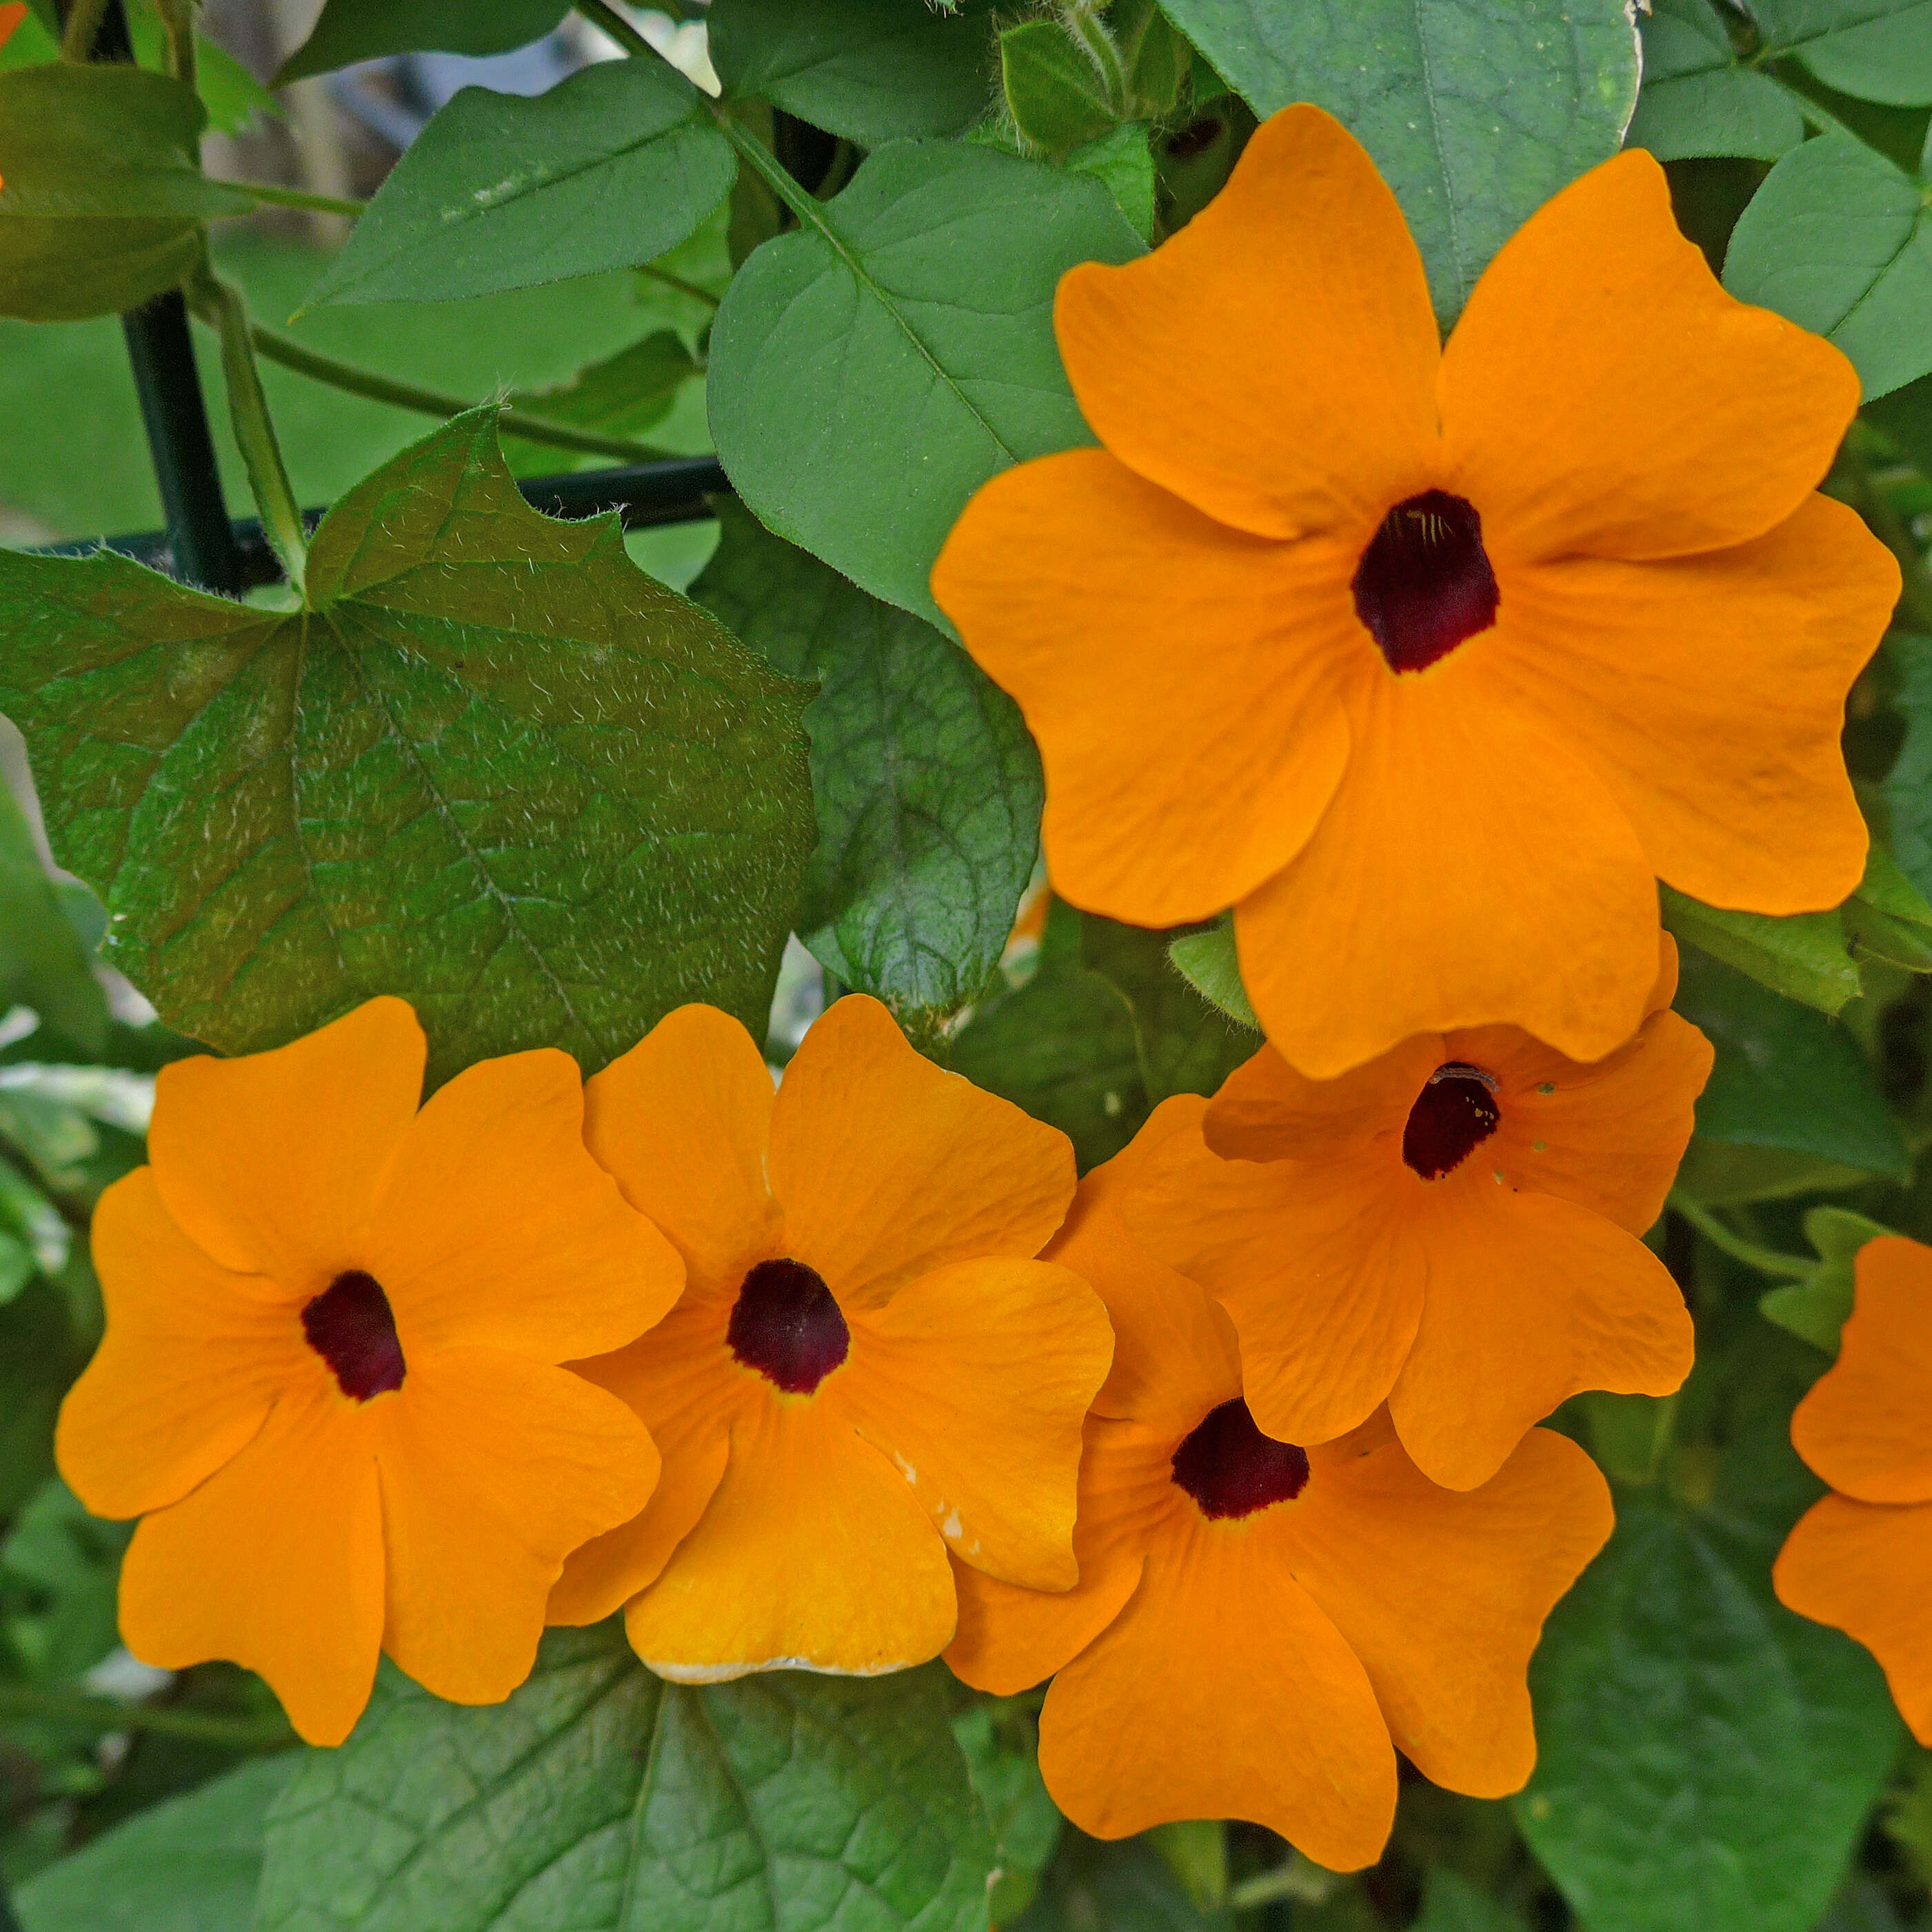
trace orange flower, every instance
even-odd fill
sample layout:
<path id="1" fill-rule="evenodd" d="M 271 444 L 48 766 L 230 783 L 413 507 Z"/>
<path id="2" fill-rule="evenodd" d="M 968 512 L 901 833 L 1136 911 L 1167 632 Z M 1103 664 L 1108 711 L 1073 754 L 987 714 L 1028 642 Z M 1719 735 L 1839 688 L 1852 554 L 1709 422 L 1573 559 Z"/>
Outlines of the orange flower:
<path id="1" fill-rule="evenodd" d="M 1135 1237 L 1221 1300 L 1234 1321 L 1256 1419 L 1269 1433 L 1303 1443 L 1325 1442 L 1360 1424 L 1385 1401 L 1402 1445 L 1432 1480 L 1460 1490 L 1488 1481 L 1531 1425 L 1580 1389 L 1664 1394 L 1679 1386 L 1693 1360 L 1692 1325 L 1676 1284 L 1639 1238 L 1661 1212 L 1713 1055 L 1702 1034 L 1667 1009 L 1676 981 L 1676 950 L 1666 936 L 1645 1022 L 1634 1038 L 1604 1060 L 1580 1065 L 1507 1026 L 1421 1036 L 1332 1082 L 1306 1080 L 1269 1048 L 1235 1072 L 1206 1112 L 1204 1134 L 1174 1135 L 1124 1208 Z"/>
<path id="2" fill-rule="evenodd" d="M 1360 146 L 1325 113 L 1304 105 L 1264 124 L 1215 202 L 1154 254 L 1128 266 L 1082 266 L 1060 282 L 1055 328 L 1075 394 L 1102 443 L 1006 470 L 970 502 L 934 568 L 932 588 L 978 662 L 1020 702 L 1046 764 L 1046 847 L 1056 888 L 1080 906 L 1150 927 L 1202 919 L 1232 904 L 1244 981 L 1269 1037 L 1306 1074 L 1338 1075 L 1416 1033 L 1507 1021 L 1585 1060 L 1607 1054 L 1635 1029 L 1654 968 L 1657 875 L 1708 903 L 1780 914 L 1835 904 L 1859 882 L 1867 838 L 1838 748 L 1844 696 L 1893 609 L 1898 568 L 1850 509 L 1813 494 L 1860 398 L 1852 365 L 1822 339 L 1726 296 L 1673 223 L 1664 172 L 1642 152 L 1616 157 L 1554 197 L 1500 250 L 1444 349 L 1399 207 Z"/>
<path id="3" fill-rule="evenodd" d="M 1843 1328 L 1840 1356 L 1799 1404 L 1792 1421 L 1792 1440 L 1806 1463 L 1833 1489 L 1793 1527 L 1773 1569 L 1777 1596 L 1792 1611 L 1847 1632 L 1878 1658 L 1899 1710 L 1920 1743 L 1932 1746 L 1932 1249 L 1900 1236 L 1871 1240 L 1856 1256 L 1856 1309 Z"/>
<path id="4" fill-rule="evenodd" d="M 25 0 L 10 0 L 10 4 L 0 4 L 0 50 L 3 48 L 26 16 L 28 8 Z"/>
<path id="5" fill-rule="evenodd" d="M 578 1072 L 562 1052 L 534 1051 L 471 1066 L 418 1109 L 426 1053 L 423 1034 L 405 1002 L 380 998 L 289 1047 L 235 1060 L 189 1059 L 161 1072 L 150 1140 L 151 1160 L 101 1196 L 93 1234 L 107 1316 L 105 1340 L 62 1408 L 56 1444 L 62 1473 L 89 1510 L 110 1518 L 142 1515 L 121 1578 L 121 1628 L 136 1655 L 169 1668 L 225 1657 L 266 1677 L 310 1742 L 339 1743 L 366 1703 L 380 1649 L 438 1696 L 466 1704 L 500 1701 L 526 1676 L 565 1554 L 642 1506 L 658 1469 L 650 1439 L 625 1406 L 554 1364 L 628 1340 L 672 1305 L 682 1284 L 679 1260 L 584 1151 Z"/>
<path id="6" fill-rule="evenodd" d="M 1163 1144 L 1197 1135 L 1203 1102 L 1189 1096 L 1164 1102 L 1126 1151 L 1084 1178 L 1069 1225 L 1049 1253 L 1090 1280 L 1105 1299 L 1117 1336 L 1114 1364 L 1087 1425 L 1077 1531 L 1078 1586 L 1052 1597 L 959 1570 L 960 1630 L 946 1658 L 966 1682 L 998 1695 L 1016 1693 L 1058 1670 L 1040 1717 L 1040 1767 L 1054 1801 L 1084 1831 L 1112 1838 L 1179 1818 L 1236 1816 L 1270 1826 L 1324 1865 L 1352 1870 L 1373 1861 L 1388 1835 L 1396 1791 L 1394 1743 L 1432 1781 L 1467 1794 L 1495 1797 L 1520 1788 L 1533 1766 L 1535 1744 L 1524 1673 L 1545 1616 L 1610 1534 L 1608 1489 L 1585 1453 L 1553 1432 L 1532 1431 L 1486 1485 L 1463 1494 L 1432 1486 L 1378 1415 L 1342 1441 L 1304 1448 L 1262 1435 L 1245 1403 L 1233 1330 L 1211 1299 L 1132 1244 L 1118 1209 Z"/>
<path id="7" fill-rule="evenodd" d="M 578 1368 L 630 1403 L 650 1425 L 665 1458 L 662 1483 L 641 1516 L 574 1556 L 552 1602 L 554 1621 L 589 1623 L 625 1604 L 631 1642 L 652 1670 L 679 1682 L 712 1682 L 782 1666 L 868 1676 L 925 1661 L 950 1640 L 956 1612 L 947 1549 L 993 1576 L 1053 1590 L 1075 1582 L 1072 1534 L 1082 1419 L 1112 1356 L 1103 1308 L 1076 1274 L 1034 1258 L 1063 1220 L 1075 1188 L 1072 1149 L 1063 1135 L 921 1058 L 878 1002 L 855 995 L 836 1002 L 809 1031 L 776 1094 L 760 1052 L 738 1022 L 706 1006 L 682 1008 L 587 1085 L 586 1132 L 592 1151 L 684 1256 L 689 1286 L 670 1317 L 629 1348 Z"/>

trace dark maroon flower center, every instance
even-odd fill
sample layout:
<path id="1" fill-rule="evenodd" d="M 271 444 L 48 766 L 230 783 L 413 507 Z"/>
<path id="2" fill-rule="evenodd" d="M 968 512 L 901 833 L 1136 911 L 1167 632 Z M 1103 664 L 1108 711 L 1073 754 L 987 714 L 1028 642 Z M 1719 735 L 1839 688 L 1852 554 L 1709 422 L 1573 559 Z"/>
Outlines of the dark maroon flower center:
<path id="1" fill-rule="evenodd" d="M 1448 1063 L 1436 1070 L 1412 1106 L 1403 1133 L 1402 1154 L 1406 1163 L 1424 1179 L 1432 1180 L 1448 1174 L 1496 1130 L 1500 1118 L 1494 1078 L 1483 1070 L 1465 1063 Z"/>
<path id="2" fill-rule="evenodd" d="M 726 1336 L 738 1360 L 761 1373 L 784 1393 L 807 1395 L 847 1359 L 850 1331 L 838 1306 L 822 1278 L 812 1268 L 791 1258 L 760 1262 L 746 1274 L 732 1311 Z"/>
<path id="3" fill-rule="evenodd" d="M 309 1300 L 302 1309 L 302 1322 L 307 1340 L 329 1366 L 344 1394 L 360 1402 L 401 1387 L 406 1369 L 388 1299 L 381 1285 L 369 1274 L 356 1269 L 338 1274 L 328 1288 Z"/>
<path id="4" fill-rule="evenodd" d="M 1352 585 L 1358 616 L 1396 672 L 1420 670 L 1494 622 L 1498 602 L 1496 580 L 1481 542 L 1480 517 L 1473 506 L 1460 496 L 1432 490 L 1400 502 L 1388 514 L 1363 555 Z"/>
<path id="5" fill-rule="evenodd" d="M 1299 1496 L 1310 1474 L 1308 1458 L 1302 1448 L 1270 1438 L 1259 1431 L 1244 1399 L 1237 1397 L 1211 1410 L 1178 1446 L 1172 1458 L 1172 1478 L 1209 1519 L 1238 1518 Z"/>

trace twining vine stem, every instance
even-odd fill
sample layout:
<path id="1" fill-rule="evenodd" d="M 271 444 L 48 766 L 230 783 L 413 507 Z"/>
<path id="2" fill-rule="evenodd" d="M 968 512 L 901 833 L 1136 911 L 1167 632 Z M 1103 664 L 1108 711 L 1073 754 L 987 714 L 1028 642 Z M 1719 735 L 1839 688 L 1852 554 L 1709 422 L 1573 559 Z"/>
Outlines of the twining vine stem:
<path id="1" fill-rule="evenodd" d="M 1764 1247 L 1736 1234 L 1715 1215 L 1678 1190 L 1672 1190 L 1667 1203 L 1722 1252 L 1762 1274 L 1795 1280 L 1810 1276 L 1818 1265 L 1817 1262 Z"/>

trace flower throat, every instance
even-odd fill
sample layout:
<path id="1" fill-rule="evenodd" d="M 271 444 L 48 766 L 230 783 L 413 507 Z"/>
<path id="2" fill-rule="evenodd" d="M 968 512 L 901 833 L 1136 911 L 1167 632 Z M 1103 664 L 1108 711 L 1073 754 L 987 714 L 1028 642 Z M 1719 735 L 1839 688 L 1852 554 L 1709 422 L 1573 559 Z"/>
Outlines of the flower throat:
<path id="1" fill-rule="evenodd" d="M 788 1258 L 760 1262 L 746 1276 L 730 1317 L 726 1339 L 735 1357 L 788 1394 L 808 1394 L 848 1358 L 850 1336 L 845 1319 L 822 1277 L 806 1264 Z"/>
<path id="2" fill-rule="evenodd" d="M 301 1317 L 305 1337 L 333 1372 L 344 1394 L 360 1402 L 401 1388 L 407 1370 L 387 1294 L 374 1277 L 362 1270 L 339 1273 L 328 1288 L 304 1304 Z"/>
<path id="3" fill-rule="evenodd" d="M 1180 1444 L 1172 1458 L 1172 1478 L 1209 1520 L 1238 1518 L 1299 1496 L 1309 1480 L 1310 1462 L 1303 1448 L 1268 1437 L 1259 1430 L 1244 1399 L 1238 1396 L 1212 1409 Z"/>
<path id="4" fill-rule="evenodd" d="M 1405 1162 L 1425 1180 L 1438 1179 L 1453 1171 L 1497 1130 L 1501 1118 L 1493 1077 L 1481 1069 L 1466 1063 L 1450 1062 L 1436 1069 L 1413 1104 L 1405 1126 L 1402 1150 Z"/>
<path id="5" fill-rule="evenodd" d="M 1352 584 L 1357 612 L 1394 671 L 1421 670 L 1494 622 L 1499 600 L 1496 580 L 1481 541 L 1480 515 L 1466 499 L 1432 490 L 1404 500 L 1390 511 L 1362 556 Z"/>

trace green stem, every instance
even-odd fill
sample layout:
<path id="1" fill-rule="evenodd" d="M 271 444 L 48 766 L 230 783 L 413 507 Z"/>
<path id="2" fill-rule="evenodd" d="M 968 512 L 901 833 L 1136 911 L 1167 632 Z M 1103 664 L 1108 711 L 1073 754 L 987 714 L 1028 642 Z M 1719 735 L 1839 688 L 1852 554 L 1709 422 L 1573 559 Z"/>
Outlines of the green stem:
<path id="1" fill-rule="evenodd" d="M 60 52 L 62 60 L 84 64 L 90 61 L 108 0 L 74 0 L 62 34 Z"/>
<path id="2" fill-rule="evenodd" d="M 814 198 L 784 169 L 757 138 L 728 113 L 714 106 L 712 111 L 719 129 L 776 197 L 800 220 L 822 231 L 824 226 L 824 212 Z"/>
<path id="3" fill-rule="evenodd" d="M 303 593 L 308 546 L 304 521 L 284 464 L 256 363 L 245 308 L 238 291 L 216 276 L 205 262 L 187 284 L 190 302 L 204 320 L 212 320 L 218 331 L 232 424 L 261 517 L 264 532 L 282 563 L 288 582 L 298 595 Z"/>
<path id="4" fill-rule="evenodd" d="M 1736 1234 L 1720 1218 L 1678 1190 L 1672 1190 L 1667 1203 L 1722 1252 L 1765 1274 L 1796 1280 L 1810 1275 L 1818 1264 L 1816 1262 L 1761 1246 Z"/>
<path id="5" fill-rule="evenodd" d="M 1062 0 L 1061 17 L 1067 33 L 1082 46 L 1098 70 L 1108 95 L 1108 105 L 1117 115 L 1125 116 L 1129 105 L 1130 81 L 1118 50 L 1094 0 Z"/>
<path id="6" fill-rule="evenodd" d="M 317 213 L 357 218 L 367 211 L 367 202 L 320 195 L 298 190 L 249 181 L 224 181 L 220 184 L 236 189 L 262 203 Z"/>
<path id="7" fill-rule="evenodd" d="M 141 1703 L 132 1703 L 80 1692 L 0 1684 L 0 1720 L 49 1721 L 86 1726 L 104 1735 L 115 1732 L 142 1732 L 244 1750 L 268 1750 L 296 1743 L 296 1738 L 285 1720 L 233 1716 Z"/>
<path id="8" fill-rule="evenodd" d="M 196 86 L 196 57 L 193 22 L 192 0 L 158 0 L 157 10 L 164 32 L 168 70 L 171 76 L 192 90 Z"/>
<path id="9" fill-rule="evenodd" d="M 652 264 L 645 264 L 640 266 L 638 272 L 714 310 L 720 307 L 720 298 L 706 290 L 670 272 Z"/>
<path id="10" fill-rule="evenodd" d="M 656 52 L 636 29 L 604 0 L 577 0 L 576 11 L 584 18 L 599 27 L 629 55 L 655 55 Z"/>
<path id="11" fill-rule="evenodd" d="M 253 349 L 262 358 L 335 388 L 388 405 L 445 419 L 466 412 L 478 406 L 474 400 L 400 382 L 318 353 L 259 325 L 250 325 L 250 338 Z M 504 434 L 580 454 L 604 456 L 631 464 L 662 460 L 668 452 L 646 443 L 574 428 L 509 406 L 499 411 L 499 428 Z"/>

